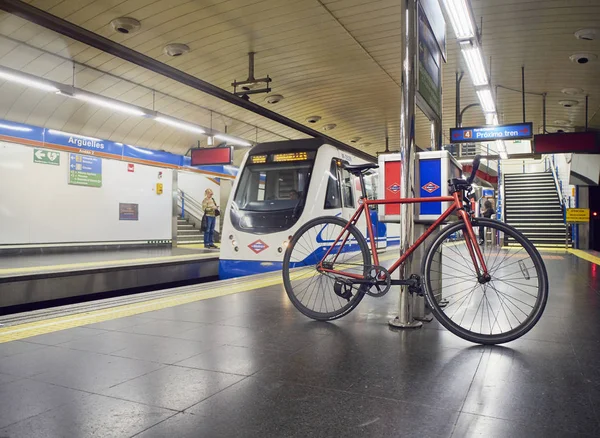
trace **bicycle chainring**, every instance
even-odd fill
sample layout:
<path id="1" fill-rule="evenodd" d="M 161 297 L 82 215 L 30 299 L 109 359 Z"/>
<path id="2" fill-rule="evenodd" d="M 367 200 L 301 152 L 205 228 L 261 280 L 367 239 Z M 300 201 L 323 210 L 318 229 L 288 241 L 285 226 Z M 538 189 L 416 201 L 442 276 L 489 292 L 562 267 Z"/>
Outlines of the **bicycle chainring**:
<path id="1" fill-rule="evenodd" d="M 375 297 L 381 297 L 388 293 L 391 287 L 391 276 L 389 272 L 384 268 L 380 266 L 371 266 L 368 273 L 368 277 L 371 282 L 370 287 L 366 290 L 366 294 Z"/>

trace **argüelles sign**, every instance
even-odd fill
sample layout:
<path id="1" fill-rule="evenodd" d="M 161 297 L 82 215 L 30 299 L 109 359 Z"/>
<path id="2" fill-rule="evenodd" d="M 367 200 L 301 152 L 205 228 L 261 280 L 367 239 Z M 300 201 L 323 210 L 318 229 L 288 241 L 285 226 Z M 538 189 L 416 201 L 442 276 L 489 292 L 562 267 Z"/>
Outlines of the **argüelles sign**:
<path id="1" fill-rule="evenodd" d="M 498 140 L 508 140 L 529 139 L 533 137 L 532 122 L 526 123 L 477 127 L 453 128 L 450 129 L 450 139 L 451 143 L 459 143 L 482 142 Z"/>

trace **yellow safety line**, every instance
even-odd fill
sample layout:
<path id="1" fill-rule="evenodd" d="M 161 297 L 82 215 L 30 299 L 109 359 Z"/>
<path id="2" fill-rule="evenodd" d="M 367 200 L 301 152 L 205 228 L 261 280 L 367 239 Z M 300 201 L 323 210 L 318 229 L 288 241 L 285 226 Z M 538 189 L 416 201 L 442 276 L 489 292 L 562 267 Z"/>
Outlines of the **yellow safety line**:
<path id="1" fill-rule="evenodd" d="M 75 270 L 81 268 L 106 267 L 128 266 L 134 264 L 146 264 L 156 262 L 190 260 L 198 260 L 213 257 L 218 255 L 218 253 L 206 253 L 204 254 L 169 256 L 164 256 L 144 258 L 105 261 L 89 262 L 55 265 L 40 266 L 16 268 L 6 268 L 0 269 L 0 276 L 8 276 L 16 274 L 37 273 L 44 273 L 68 270 Z"/>
<path id="2" fill-rule="evenodd" d="M 278 271 L 271 276 L 257 280 L 244 280 L 233 283 L 227 282 L 213 289 L 190 292 L 150 300 L 142 302 L 122 305 L 110 308 L 86 312 L 0 328 L 0 343 L 8 342 L 90 324 L 139 314 L 176 306 L 202 300 L 224 296 L 237 293 L 247 292 L 266 287 L 282 284 L 282 273 Z M 387 254 L 379 259 L 383 261 L 398 258 L 398 254 Z M 297 280 L 306 275 L 316 275 L 316 272 L 312 271 L 295 278 Z"/>
<path id="3" fill-rule="evenodd" d="M 595 256 L 585 251 L 581 250 L 573 249 L 569 249 L 568 252 L 576 256 L 577 257 L 593 263 L 597 265 L 600 265 L 600 257 Z"/>

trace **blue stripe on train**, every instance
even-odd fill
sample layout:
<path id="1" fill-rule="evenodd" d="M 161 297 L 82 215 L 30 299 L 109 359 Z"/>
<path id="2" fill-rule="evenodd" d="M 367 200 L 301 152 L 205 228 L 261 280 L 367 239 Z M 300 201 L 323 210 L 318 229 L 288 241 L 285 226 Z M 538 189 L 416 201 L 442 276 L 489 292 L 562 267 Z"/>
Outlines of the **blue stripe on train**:
<path id="1" fill-rule="evenodd" d="M 259 261 L 237 260 L 222 260 L 219 261 L 219 279 L 227 279 L 275 271 L 282 269 L 282 262 L 276 261 Z M 399 239 L 394 239 L 387 242 L 388 246 L 399 245 Z"/>

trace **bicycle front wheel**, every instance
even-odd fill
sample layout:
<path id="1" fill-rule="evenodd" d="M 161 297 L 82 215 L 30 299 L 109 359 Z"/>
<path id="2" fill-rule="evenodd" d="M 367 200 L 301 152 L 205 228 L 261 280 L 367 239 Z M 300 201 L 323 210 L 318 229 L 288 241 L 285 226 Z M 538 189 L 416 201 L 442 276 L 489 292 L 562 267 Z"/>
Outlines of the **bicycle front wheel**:
<path id="1" fill-rule="evenodd" d="M 466 226 L 462 221 L 446 228 L 434 239 L 423 262 L 422 271 L 426 297 L 434 315 L 443 326 L 463 339 L 479 344 L 498 344 L 508 342 L 523 336 L 535 325 L 543 313 L 548 298 L 548 280 L 543 260 L 531 242 L 515 229 L 501 222 L 483 218 L 473 219 L 472 226 L 482 226 L 500 240 L 501 235 L 512 237 L 517 245 L 513 247 L 504 247 L 500 242 L 493 244 L 472 242 L 480 246 L 491 280 L 482 284 L 478 280 L 468 247 Z"/>
<path id="2" fill-rule="evenodd" d="M 366 284 L 351 284 L 351 276 L 366 277 L 370 266 L 370 255 L 366 240 L 355 226 L 351 225 L 344 231 L 348 221 L 335 217 L 321 217 L 309 221 L 296 232 L 288 246 L 283 260 L 283 280 L 286 292 L 294 306 L 305 315 L 316 320 L 326 321 L 339 318 L 350 312 L 363 299 L 366 289 Z M 318 267 L 323 265 L 339 274 L 321 271 Z"/>

